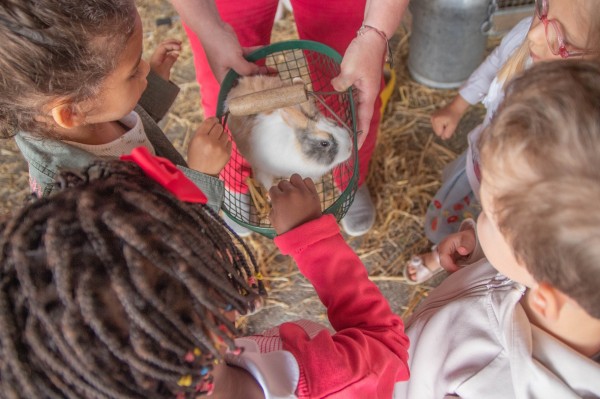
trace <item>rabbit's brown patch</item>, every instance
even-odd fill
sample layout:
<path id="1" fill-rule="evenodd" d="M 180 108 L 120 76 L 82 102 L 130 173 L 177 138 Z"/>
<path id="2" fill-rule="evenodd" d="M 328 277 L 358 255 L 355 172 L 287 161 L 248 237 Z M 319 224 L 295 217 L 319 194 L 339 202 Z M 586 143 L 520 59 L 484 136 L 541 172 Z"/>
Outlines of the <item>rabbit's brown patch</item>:
<path id="1" fill-rule="evenodd" d="M 316 138 L 317 139 L 330 140 L 333 138 L 331 134 L 325 131 L 319 130 L 313 132 L 312 136 Z"/>

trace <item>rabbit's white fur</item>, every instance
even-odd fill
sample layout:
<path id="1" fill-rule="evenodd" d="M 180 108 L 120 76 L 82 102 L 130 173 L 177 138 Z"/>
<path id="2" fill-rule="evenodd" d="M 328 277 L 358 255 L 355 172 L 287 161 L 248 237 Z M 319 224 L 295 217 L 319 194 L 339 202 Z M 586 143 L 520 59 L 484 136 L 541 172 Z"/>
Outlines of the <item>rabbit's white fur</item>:
<path id="1" fill-rule="evenodd" d="M 321 115 L 311 100 L 302 104 L 283 108 L 250 116 L 228 116 L 228 126 L 240 152 L 252 167 L 254 176 L 266 189 L 270 188 L 276 178 L 288 178 L 294 173 L 298 173 L 303 177 L 311 177 L 315 182 L 332 169 L 350 157 L 352 148 L 350 133 L 331 120 Z M 253 76 L 240 78 L 238 85 L 229 92 L 228 99 L 254 92 L 287 85 L 278 78 L 280 77 Z"/>

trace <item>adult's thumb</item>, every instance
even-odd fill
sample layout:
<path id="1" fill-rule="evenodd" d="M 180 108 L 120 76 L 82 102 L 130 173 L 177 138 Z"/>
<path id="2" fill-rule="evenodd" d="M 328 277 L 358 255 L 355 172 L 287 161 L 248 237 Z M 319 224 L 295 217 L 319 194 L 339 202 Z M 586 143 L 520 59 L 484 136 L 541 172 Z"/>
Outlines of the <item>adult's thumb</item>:
<path id="1" fill-rule="evenodd" d="M 353 81 L 347 76 L 342 73 L 341 74 L 337 76 L 331 80 L 331 83 L 333 87 L 336 91 L 341 92 L 346 91 L 353 83 Z"/>
<path id="2" fill-rule="evenodd" d="M 244 61 L 245 62 L 240 62 L 233 67 L 236 73 L 237 73 L 242 76 L 247 76 L 256 74 L 260 71 L 260 67 L 259 66 L 255 64 L 250 62 Z"/>

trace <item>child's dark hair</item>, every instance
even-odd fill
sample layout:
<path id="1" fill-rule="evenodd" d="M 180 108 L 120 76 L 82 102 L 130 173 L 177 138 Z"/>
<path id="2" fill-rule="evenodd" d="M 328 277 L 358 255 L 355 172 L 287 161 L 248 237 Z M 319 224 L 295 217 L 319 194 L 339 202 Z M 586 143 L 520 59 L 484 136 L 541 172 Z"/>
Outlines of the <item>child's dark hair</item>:
<path id="1" fill-rule="evenodd" d="M 113 71 L 118 56 L 134 29 L 137 12 L 133 0 L 1 0 L 0 6 L 0 92 L 0 137 L 9 137 L 21 130 L 44 135 L 51 134 L 35 119 L 44 113 L 44 106 L 51 101 L 62 97 L 69 101 L 78 102 L 94 96 L 102 81 Z"/>
<path id="2" fill-rule="evenodd" d="M 62 173 L 60 179 L 64 189 L 51 196 L 33 201 L 0 225 L 0 398 L 136 398 L 185 397 L 185 391 L 192 397 L 210 389 L 210 369 L 220 355 L 214 344 L 235 347 L 228 335 L 240 333 L 223 313 L 232 309 L 244 314 L 253 309 L 264 290 L 254 259 L 246 245 L 225 227 L 220 217 L 203 205 L 181 202 L 147 176 L 133 162 L 98 162 L 81 173 Z"/>

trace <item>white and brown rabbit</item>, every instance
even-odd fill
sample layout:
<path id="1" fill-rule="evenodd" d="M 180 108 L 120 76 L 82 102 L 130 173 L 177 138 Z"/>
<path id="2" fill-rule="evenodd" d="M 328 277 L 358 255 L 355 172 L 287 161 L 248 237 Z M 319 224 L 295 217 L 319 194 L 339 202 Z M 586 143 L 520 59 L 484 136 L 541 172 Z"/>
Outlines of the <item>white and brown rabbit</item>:
<path id="1" fill-rule="evenodd" d="M 322 115 L 315 105 L 311 97 L 304 103 L 248 116 L 239 116 L 229 115 L 227 123 L 240 152 L 252 167 L 255 179 L 268 190 L 277 178 L 289 178 L 292 174 L 297 173 L 304 177 L 310 177 L 316 182 L 325 174 L 350 157 L 352 148 L 352 142 L 349 130 L 339 126 L 332 120 Z M 226 101 L 247 94 L 289 85 L 276 76 L 255 75 L 240 78 L 237 85 L 230 90 Z"/>

